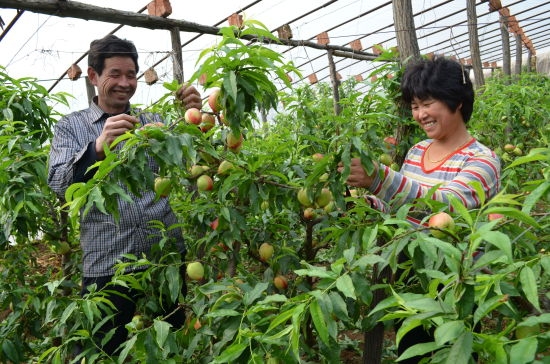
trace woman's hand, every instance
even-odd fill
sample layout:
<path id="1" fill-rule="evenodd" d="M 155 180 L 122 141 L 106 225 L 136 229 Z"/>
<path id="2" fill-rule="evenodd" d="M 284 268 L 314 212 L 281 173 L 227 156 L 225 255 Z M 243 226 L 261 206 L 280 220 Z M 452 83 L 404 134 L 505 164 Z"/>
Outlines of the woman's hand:
<path id="1" fill-rule="evenodd" d="M 346 182 L 350 186 L 362 188 L 369 188 L 373 181 L 374 177 L 378 171 L 378 164 L 374 162 L 374 169 L 373 173 L 369 175 L 365 170 L 361 162 L 360 158 L 352 158 L 350 165 L 350 172 Z M 340 161 L 338 168 L 338 172 L 342 173 L 344 166 Z"/>

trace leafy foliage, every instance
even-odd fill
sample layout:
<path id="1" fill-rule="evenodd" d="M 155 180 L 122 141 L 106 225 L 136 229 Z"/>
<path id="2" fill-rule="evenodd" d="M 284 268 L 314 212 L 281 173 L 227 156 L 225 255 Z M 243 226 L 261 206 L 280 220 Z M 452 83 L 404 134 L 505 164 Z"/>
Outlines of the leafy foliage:
<path id="1" fill-rule="evenodd" d="M 197 61 L 200 65 L 188 82 L 192 82 L 202 75 L 206 75 L 205 88 L 218 87 L 222 90 L 220 103 L 229 124 L 233 130 L 240 134 L 240 129 L 252 127 L 251 121 L 256 115 L 255 111 L 266 110 L 277 107 L 278 97 L 277 89 L 271 79 L 277 76 L 286 86 L 290 86 L 289 73 L 295 73 L 301 77 L 299 71 L 291 63 L 285 64 L 281 54 L 263 45 L 263 41 L 279 42 L 277 38 L 260 22 L 253 20 L 244 20 L 242 29 L 235 26 L 221 28 L 220 32 L 222 36 L 220 42 L 214 46 L 201 52 Z M 241 37 L 254 37 L 250 44 L 245 44 Z"/>
<path id="2" fill-rule="evenodd" d="M 183 258 L 171 251 L 166 238 L 150 256 L 130 257 L 119 263 L 114 281 L 144 292 L 146 298 L 137 303 L 144 324 L 128 323 L 129 336 L 117 357 L 107 357 L 92 336 L 108 318 L 100 315 L 100 309 L 109 311 L 110 304 L 99 291 L 82 298 L 77 294 L 79 276 L 66 277 L 54 270 L 38 275 L 26 273 L 26 264 L 34 252 L 28 235 L 14 230 L 20 244 L 5 246 L 0 281 L 1 309 L 10 311 L 0 325 L 3 352 L 0 361 L 79 362 L 84 355 L 89 362 L 174 362 L 249 363 L 340 362 L 343 351 L 359 350 L 351 335 L 368 331 L 380 320 L 396 333 L 396 342 L 414 328 L 425 327 L 434 331 L 434 341 L 411 347 L 401 358 L 432 352 L 431 362 L 469 363 L 474 352 L 482 363 L 535 363 L 547 361 L 550 318 L 548 303 L 550 269 L 549 240 L 550 155 L 544 119 L 546 105 L 525 98 L 520 106 L 530 111 L 532 127 L 514 125 L 514 143 L 525 142 L 525 155 L 511 155 L 505 166 L 502 193 L 471 211 L 454 200 L 449 207 L 428 199 L 420 199 L 389 213 L 376 212 L 361 197 L 366 191 L 346 189 L 336 165 L 358 155 L 368 170 L 382 153 L 394 153 L 397 147 L 383 142 L 393 129 L 408 121 L 396 116 L 394 80 L 381 76 L 375 84 L 345 82 L 340 88 L 342 113 L 334 116 L 331 89 L 325 84 L 295 88 L 286 94 L 273 95 L 272 72 L 282 77 L 288 68 L 278 65 L 278 56 L 242 43 L 234 34 L 241 30 L 268 37 L 259 24 L 252 22 L 247 29 L 224 28 L 224 40 L 212 50 L 216 57 L 205 60 L 195 75 L 209 73 L 211 85 L 227 86 L 224 111 L 231 121 L 204 132 L 195 126 L 180 122 L 182 109 L 172 100 L 177 84 L 166 84 L 167 95 L 149 111 L 162 112 L 167 124 L 139 127 L 121 137 L 89 182 L 70 186 L 65 207 L 76 229 L 78 214 L 93 206 L 116 215 L 115 197 L 129 199 L 153 187 L 156 176 L 169 177 L 173 185 L 169 198 L 188 243 L 189 255 Z M 507 104 L 500 102 L 498 80 L 491 80 L 479 98 L 470 130 L 493 148 L 509 141 L 495 116 Z M 451 213 L 458 228 L 439 239 L 424 228 L 412 229 L 406 220 L 407 213 L 418 208 Z M 182 328 L 171 328 L 164 317 L 155 317 L 152 312 L 169 300 L 185 307 L 187 324 Z M 189 281 L 187 297 L 179 291 L 184 263 L 201 260 L 207 273 L 202 281 Z M 27 151 L 14 147 L 3 149 L 3 162 L 14 156 L 45 155 L 48 146 L 32 144 Z M 259 108 L 279 106 L 278 99 L 285 109 L 259 128 L 251 122 Z M 198 164 L 214 181 L 213 190 L 200 192 L 190 168 Z M 245 137 L 241 149 L 231 150 L 224 141 L 231 129 L 241 130 Z M 252 89 L 238 77 L 244 65 L 262 76 Z M 296 193 L 305 188 L 316 217 L 309 219 Z M 546 76 L 530 75 L 521 80 L 523 87 L 536 87 L 547 82 Z M 257 249 L 266 241 L 273 245 L 275 253 L 268 261 L 261 260 Z M 334 196 L 329 208 L 314 203 L 325 188 Z M 149 266 L 142 274 L 126 275 L 123 269 L 133 264 Z M 146 156 L 153 157 L 161 169 L 156 175 L 148 167 Z M 276 276 L 286 276 L 288 287 L 277 288 L 273 281 Z M 234 165 L 227 173 L 217 173 L 224 160 Z M 382 271 L 393 273 L 392 280 L 376 280 Z M 72 355 L 76 342 L 84 346 L 81 355 Z M 41 209 L 39 219 L 57 220 Z M 377 304 L 373 297 L 382 292 L 386 298 Z M 152 222 L 164 234 L 171 228 Z M 22 201 L 34 201 L 36 194 L 26 194 Z M 394 362 L 397 355 L 390 351 L 386 359 Z M 408 144 L 422 136 L 412 133 Z M 250 100 L 237 108 L 236 101 Z M 527 337 L 524 328 L 533 329 Z"/>
<path id="3" fill-rule="evenodd" d="M 52 217 L 59 213 L 58 204 L 55 197 L 47 186 L 47 161 L 48 151 L 46 143 L 51 136 L 51 129 L 55 119 L 51 112 L 52 108 L 46 104 L 46 100 L 66 104 L 65 95 L 47 95 L 47 91 L 34 80 L 28 78 L 14 79 L 10 77 L 0 67 L 0 110 L 3 117 L 0 121 L 0 183 L 3 193 L 0 199 L 0 223 L 4 232 L 0 237 L 0 246 L 4 247 L 11 239 L 20 242 L 31 240 L 40 233 L 54 234 L 58 227 Z"/>

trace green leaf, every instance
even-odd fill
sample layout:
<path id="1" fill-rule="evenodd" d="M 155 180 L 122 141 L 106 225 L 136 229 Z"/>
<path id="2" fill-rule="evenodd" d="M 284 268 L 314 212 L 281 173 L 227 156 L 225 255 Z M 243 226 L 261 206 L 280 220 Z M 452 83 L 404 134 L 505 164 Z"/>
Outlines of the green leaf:
<path id="1" fill-rule="evenodd" d="M 509 263 L 513 262 L 512 249 L 511 242 L 509 236 L 499 231 L 489 231 L 482 234 L 481 237 L 489 243 L 493 245 L 501 251 L 503 255 L 507 258 L 507 262 Z"/>
<path id="2" fill-rule="evenodd" d="M 398 360 L 402 360 L 417 356 L 420 356 L 425 354 L 436 350 L 439 349 L 439 348 L 435 342 L 428 342 L 430 343 L 425 343 L 417 344 L 405 350 L 398 358 Z"/>
<path id="3" fill-rule="evenodd" d="M 165 141 L 165 147 L 166 151 L 165 153 L 166 161 L 170 164 L 174 166 L 178 166 L 182 164 L 183 155 L 181 145 L 181 140 L 178 136 L 168 135 Z"/>
<path id="4" fill-rule="evenodd" d="M 279 339 L 287 335 L 292 334 L 293 330 L 293 325 L 289 325 L 285 327 L 280 331 L 268 337 L 266 337 L 262 338 L 262 341 L 269 342 L 278 342 L 278 338 Z"/>
<path id="5" fill-rule="evenodd" d="M 353 262 L 351 268 L 359 267 L 361 270 L 365 270 L 368 267 L 372 267 L 376 264 L 381 263 L 385 263 L 386 261 L 384 258 L 377 254 L 370 254 L 368 255 L 364 255 L 360 257 L 360 258 Z"/>
<path id="6" fill-rule="evenodd" d="M 346 260 L 346 262 L 350 263 L 353 262 L 355 254 L 356 251 L 354 247 L 351 247 L 351 248 L 344 250 L 343 255 Z"/>
<path id="7" fill-rule="evenodd" d="M 156 333 L 156 341 L 159 348 L 163 348 L 169 333 L 171 325 L 168 322 L 160 320 L 155 320 L 153 325 Z"/>
<path id="8" fill-rule="evenodd" d="M 484 204 L 486 200 L 486 196 L 485 191 L 482 185 L 479 181 L 472 181 L 468 184 L 476 191 L 476 193 L 481 205 L 483 205 Z M 471 225 L 471 223 L 468 224 Z"/>
<path id="9" fill-rule="evenodd" d="M 302 332 L 300 323 L 302 322 L 303 317 L 303 313 L 306 307 L 306 304 L 300 304 L 293 310 L 292 323 L 291 329 L 292 328 L 290 339 L 291 347 L 295 357 L 298 358 L 300 350 L 300 344 L 302 336 Z"/>
<path id="10" fill-rule="evenodd" d="M 125 342 L 124 349 L 122 350 L 118 360 L 123 363 L 128 356 L 130 352 L 130 351 L 135 349 L 135 344 L 137 340 L 138 336 L 134 335 L 129 339 Z"/>
<path id="11" fill-rule="evenodd" d="M 232 99 L 234 103 L 236 103 L 238 99 L 237 95 L 238 91 L 236 79 L 236 75 L 234 71 L 230 71 L 227 75 L 223 80 L 223 92 Z"/>
<path id="12" fill-rule="evenodd" d="M 522 364 L 531 363 L 535 360 L 536 352 L 537 354 L 538 341 L 536 337 L 532 336 L 520 340 L 510 348 L 510 363 L 518 364 Z"/>
<path id="13" fill-rule="evenodd" d="M 354 299 L 356 299 L 355 290 L 352 280 L 350 276 L 346 274 L 339 277 L 336 281 L 336 286 L 339 291 L 343 293 L 346 297 Z"/>
<path id="14" fill-rule="evenodd" d="M 329 278 L 334 279 L 338 276 L 333 272 L 329 271 L 327 271 L 325 267 L 319 267 L 308 265 L 308 269 L 299 269 L 293 272 L 299 276 L 305 276 L 323 278 Z"/>
<path id="15" fill-rule="evenodd" d="M 486 267 L 497 262 L 500 262 L 505 263 L 505 261 L 508 261 L 508 258 L 504 256 L 500 250 L 490 250 L 489 252 L 483 253 L 479 259 L 475 261 L 475 264 L 471 267 L 474 269 L 480 269 L 484 267 Z"/>
<path id="16" fill-rule="evenodd" d="M 549 157 L 543 154 L 547 149 L 541 148 L 537 148 L 537 149 L 530 151 L 529 155 L 519 157 L 517 158 L 505 168 L 505 170 L 510 169 L 522 164 L 530 163 L 538 161 L 548 160 L 550 158 Z"/>
<path id="17" fill-rule="evenodd" d="M 449 198 L 450 203 L 453 208 L 453 211 L 458 214 L 464 219 L 469 226 L 472 226 L 473 222 L 473 220 L 468 210 L 464 205 L 461 200 L 460 200 L 456 197 L 454 195 L 450 195 Z"/>
<path id="18" fill-rule="evenodd" d="M 541 312 L 538 296 L 538 291 L 536 279 L 535 275 L 532 269 L 528 266 L 524 266 L 521 270 L 519 275 L 519 279 L 521 284 L 521 288 L 525 294 L 529 302 L 540 312 Z"/>
<path id="19" fill-rule="evenodd" d="M 2 350 L 6 357 L 12 362 L 16 363 L 20 362 L 19 357 L 19 351 L 15 345 L 12 341 L 8 339 L 4 339 L 2 343 Z M 57 354 L 59 354 L 59 351 L 57 351 Z"/>
<path id="20" fill-rule="evenodd" d="M 279 315 L 274 318 L 265 333 L 266 334 L 278 326 L 284 323 L 289 320 L 293 316 L 294 310 L 293 308 L 293 310 L 289 310 L 281 312 Z"/>
<path id="21" fill-rule="evenodd" d="M 6 108 L 2 110 L 3 112 L 3 114 L 4 120 L 11 121 L 13 121 L 13 113 L 11 109 L 7 108 Z"/>
<path id="22" fill-rule="evenodd" d="M 77 183 L 74 183 L 69 186 L 65 192 L 65 200 L 70 203 L 74 201 L 74 199 L 81 196 L 81 194 L 85 188 L 86 184 L 81 182 Z"/>
<path id="23" fill-rule="evenodd" d="M 461 291 L 457 303 L 457 310 L 459 315 L 458 319 L 465 319 L 471 315 L 474 308 L 475 302 L 475 289 L 474 285 L 465 282 L 460 284 Z"/>
<path id="24" fill-rule="evenodd" d="M 60 319 L 61 322 L 68 322 L 69 319 L 73 312 L 76 308 L 77 306 L 77 302 L 75 301 L 73 301 L 66 307 L 61 316 Z"/>
<path id="25" fill-rule="evenodd" d="M 181 290 L 181 280 L 179 272 L 179 268 L 173 265 L 169 265 L 166 269 L 164 274 L 167 281 L 168 281 L 168 285 L 170 296 L 171 302 L 176 302 Z"/>
<path id="26" fill-rule="evenodd" d="M 528 214 L 537 203 L 539 201 L 543 199 L 544 195 L 550 191 L 550 181 L 545 181 L 539 185 L 539 186 L 529 193 L 525 199 L 522 209 L 522 213 Z"/>
<path id="27" fill-rule="evenodd" d="M 534 316 L 530 316 L 526 318 L 517 325 L 518 326 L 533 326 L 537 324 L 550 324 L 550 313 L 542 313 L 544 314 Z"/>
<path id="28" fill-rule="evenodd" d="M 81 308 L 87 319 L 89 323 L 95 322 L 94 321 L 94 308 L 96 308 L 96 307 L 92 301 L 88 300 L 84 300 L 82 305 Z"/>
<path id="29" fill-rule="evenodd" d="M 474 313 L 474 324 L 476 324 L 482 319 L 488 316 L 491 312 L 504 303 L 508 300 L 508 295 L 497 295 L 492 297 L 480 304 Z"/>
<path id="30" fill-rule="evenodd" d="M 365 229 L 362 236 L 362 249 L 367 252 L 374 246 L 377 241 L 378 233 L 378 225 L 373 226 L 375 227 Z"/>
<path id="31" fill-rule="evenodd" d="M 331 291 L 329 294 L 334 315 L 339 319 L 345 322 L 345 321 L 349 320 L 349 316 L 347 307 L 346 303 L 342 297 L 339 293 L 335 291 Z"/>
<path id="32" fill-rule="evenodd" d="M 274 302 L 279 303 L 283 303 L 288 301 L 288 297 L 284 296 L 286 295 L 278 294 L 274 294 L 268 296 L 264 299 L 257 302 L 259 305 L 268 304 Z"/>
<path id="33" fill-rule="evenodd" d="M 541 256 L 540 263 L 546 274 L 546 275 L 550 275 L 550 255 L 546 254 L 546 255 Z"/>
<path id="34" fill-rule="evenodd" d="M 324 317 L 329 315 L 329 313 L 323 313 L 323 312 L 317 300 L 314 299 L 310 305 L 310 313 L 313 323 L 318 334 L 321 339 L 324 343 L 328 345 L 329 341 L 329 337 L 327 327 L 324 320 Z"/>
<path id="35" fill-rule="evenodd" d="M 386 310 L 386 309 L 394 307 L 399 306 L 405 303 L 403 299 L 398 295 L 394 293 L 393 295 L 384 299 L 380 302 L 370 311 L 369 316 L 372 316 L 375 312 Z"/>
<path id="36" fill-rule="evenodd" d="M 468 331 L 462 333 L 456 342 L 452 346 L 448 354 L 445 364 L 467 364 L 470 362 L 472 355 L 471 357 L 473 342 L 473 334 Z"/>
<path id="37" fill-rule="evenodd" d="M 522 195 L 516 194 L 508 194 L 503 191 L 501 191 L 496 195 L 489 201 L 488 202 L 488 206 L 513 205 L 521 205 L 521 204 L 517 199 Z"/>
<path id="38" fill-rule="evenodd" d="M 115 183 L 104 184 L 104 193 L 110 196 L 114 197 L 119 198 L 127 202 L 133 202 L 132 198 L 127 194 L 121 186 Z"/>
<path id="39" fill-rule="evenodd" d="M 42 353 L 41 354 L 38 360 L 38 362 L 49 362 L 45 359 L 48 358 L 52 353 L 55 354 L 61 349 L 59 347 L 55 346 L 49 348 Z M 3 352 L 6 353 L 6 348 L 4 348 L 4 344 L 5 345 L 3 342 Z M 11 359 L 13 362 L 17 362 L 18 361 L 13 359 L 13 358 Z"/>
<path id="40" fill-rule="evenodd" d="M 487 208 L 483 213 L 487 215 L 491 213 L 499 213 L 504 215 L 510 218 L 523 222 L 531 226 L 539 228 L 539 224 L 530 216 L 526 213 L 519 210 L 515 208 L 506 206 L 501 206 L 497 207 L 493 207 Z"/>
<path id="41" fill-rule="evenodd" d="M 435 238 L 429 237 L 423 237 L 423 242 L 433 245 L 439 249 L 444 253 L 446 258 L 450 261 L 454 261 L 457 265 L 460 260 L 462 256 L 462 251 L 457 248 L 451 244 Z"/>
<path id="42" fill-rule="evenodd" d="M 244 29 L 241 33 L 241 35 L 245 36 L 246 35 L 257 35 L 257 36 L 269 39 L 277 43 L 280 43 L 278 39 L 272 33 L 267 30 L 255 27 L 253 28 L 248 28 Z"/>
<path id="43" fill-rule="evenodd" d="M 414 329 L 418 327 L 422 327 L 422 320 L 414 318 L 415 317 L 409 317 L 404 320 L 403 321 L 396 334 L 396 344 L 399 344 L 404 336 L 409 332 Z"/>
<path id="44" fill-rule="evenodd" d="M 442 346 L 447 343 L 455 341 L 465 332 L 465 327 L 463 321 L 459 320 L 460 321 L 449 321 L 444 323 L 436 328 L 434 335 L 435 341 L 437 345 Z"/>
<path id="45" fill-rule="evenodd" d="M 96 186 L 90 190 L 90 192 L 88 196 L 88 200 L 85 208 L 84 215 L 86 215 L 89 210 L 92 206 L 95 206 L 98 210 L 104 214 L 108 214 L 107 210 L 105 208 L 105 199 L 101 192 L 100 188 Z"/>
<path id="46" fill-rule="evenodd" d="M 243 303 L 247 306 L 252 305 L 256 300 L 260 298 L 267 289 L 269 285 L 266 283 L 257 283 L 251 291 L 246 291 L 243 297 Z"/>
<path id="47" fill-rule="evenodd" d="M 205 317 L 211 318 L 222 317 L 235 316 L 239 316 L 242 314 L 241 313 L 235 310 L 231 309 L 217 309 L 215 310 L 210 312 L 205 315 Z"/>

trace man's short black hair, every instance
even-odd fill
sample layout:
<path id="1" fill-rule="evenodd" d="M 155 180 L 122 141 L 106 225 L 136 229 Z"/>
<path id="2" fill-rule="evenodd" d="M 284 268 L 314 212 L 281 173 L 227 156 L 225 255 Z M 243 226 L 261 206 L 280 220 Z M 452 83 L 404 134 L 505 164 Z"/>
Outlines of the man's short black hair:
<path id="1" fill-rule="evenodd" d="M 114 35 L 108 35 L 103 38 L 92 41 L 90 45 L 90 49 L 88 55 L 88 66 L 92 67 L 97 73 L 101 75 L 103 71 L 105 63 L 105 59 L 117 56 L 130 57 L 134 62 L 137 72 L 139 71 L 138 62 L 138 54 L 135 45 L 130 40 L 122 39 Z"/>

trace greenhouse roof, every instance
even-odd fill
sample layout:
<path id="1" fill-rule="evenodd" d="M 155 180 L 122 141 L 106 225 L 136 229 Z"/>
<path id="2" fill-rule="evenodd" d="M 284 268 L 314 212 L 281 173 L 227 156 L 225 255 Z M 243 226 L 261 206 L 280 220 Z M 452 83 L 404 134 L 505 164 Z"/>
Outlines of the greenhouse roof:
<path id="1" fill-rule="evenodd" d="M 165 19 L 183 22 L 184 26 L 180 28 L 184 78 L 190 76 L 197 68 L 196 62 L 201 51 L 215 44 L 218 39 L 217 28 L 228 25 L 228 19 L 233 13 L 262 23 L 279 38 L 287 38 L 281 30 L 284 25 L 293 34 L 280 45 L 269 44 L 300 69 L 304 78 L 294 79 L 293 83 L 312 82 L 311 74 L 320 82 L 329 80 L 327 49 L 334 49 L 336 71 L 345 79 L 352 78 L 368 80 L 371 72 L 380 66 L 382 62 L 372 61 L 378 45 L 388 50 L 397 45 L 391 0 L 310 0 L 306 1 L 286 0 L 211 0 L 202 2 L 171 1 L 171 14 Z M 149 104 L 166 92 L 161 83 L 173 79 L 173 56 L 170 32 L 153 21 L 145 23 L 152 28 L 142 27 L 148 13 L 146 0 L 142 3 L 126 0 L 109 1 L 103 0 L 77 2 L 49 0 L 0 0 L 0 65 L 4 66 L 12 77 L 34 77 L 52 92 L 65 91 L 73 95 L 86 106 L 86 89 L 83 80 L 71 81 L 65 72 L 75 63 L 85 72 L 87 63 L 86 54 L 90 41 L 112 32 L 119 36 L 134 41 L 140 54 L 140 70 L 155 69 L 161 82 L 140 86 L 133 102 Z M 516 55 L 516 34 L 521 40 L 521 50 L 524 60 L 530 55 L 540 55 L 548 51 L 550 42 L 550 1 L 537 0 L 499 1 L 476 1 L 477 26 L 481 59 L 485 68 L 492 69 L 501 65 L 503 57 L 500 16 L 510 12 L 508 28 L 512 63 Z M 455 57 L 465 63 L 471 58 L 468 33 L 467 1 L 437 0 L 412 1 L 416 36 L 422 54 L 442 54 Z M 346 56 L 338 56 L 340 49 Z"/>

